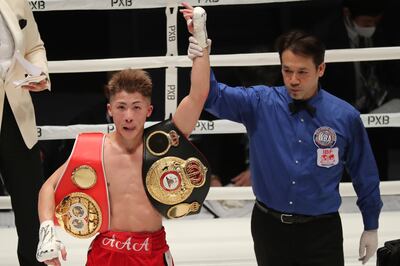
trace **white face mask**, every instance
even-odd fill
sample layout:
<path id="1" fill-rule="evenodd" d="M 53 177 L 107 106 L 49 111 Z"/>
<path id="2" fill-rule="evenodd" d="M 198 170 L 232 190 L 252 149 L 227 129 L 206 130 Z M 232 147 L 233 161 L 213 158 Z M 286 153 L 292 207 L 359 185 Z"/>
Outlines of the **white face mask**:
<path id="1" fill-rule="evenodd" d="M 361 36 L 367 38 L 371 38 L 374 33 L 376 29 L 377 28 L 373 26 L 371 27 L 363 27 L 359 26 L 354 22 L 353 21 L 354 28 L 357 33 Z"/>

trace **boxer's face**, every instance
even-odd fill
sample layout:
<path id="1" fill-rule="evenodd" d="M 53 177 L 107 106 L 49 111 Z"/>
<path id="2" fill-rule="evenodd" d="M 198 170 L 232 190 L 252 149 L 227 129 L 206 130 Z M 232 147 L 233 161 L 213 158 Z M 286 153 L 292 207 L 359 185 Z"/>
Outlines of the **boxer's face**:
<path id="1" fill-rule="evenodd" d="M 316 67 L 312 57 L 294 54 L 291 50 L 287 50 L 282 53 L 281 59 L 283 80 L 286 87 L 290 96 L 294 99 L 299 100 L 306 100 L 310 98 L 316 94 L 318 87 L 318 82 L 319 78 L 323 75 L 325 68 L 325 64 L 323 63 Z"/>
<path id="2" fill-rule="evenodd" d="M 125 91 L 122 91 L 117 93 L 111 97 L 110 102 L 107 106 L 108 112 L 113 119 L 115 125 L 116 131 L 126 138 L 130 138 L 141 137 L 146 119 L 151 115 L 153 108 L 151 104 L 149 99 L 145 97 L 141 94 L 137 92 L 129 93 Z"/>

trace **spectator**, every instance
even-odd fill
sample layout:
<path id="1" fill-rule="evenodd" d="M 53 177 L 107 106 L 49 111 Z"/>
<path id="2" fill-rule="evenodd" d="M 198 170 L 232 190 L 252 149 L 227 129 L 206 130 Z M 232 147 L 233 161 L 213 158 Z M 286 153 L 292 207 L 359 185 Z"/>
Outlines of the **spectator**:
<path id="1" fill-rule="evenodd" d="M 398 69 L 398 62 L 384 61 L 379 62 L 375 61 L 364 61 L 366 62 L 342 63 L 333 63 L 327 65 L 327 72 L 321 80 L 322 84 L 336 95 L 352 104 L 362 113 L 368 113 L 380 106 L 392 98 L 397 98 L 399 94 L 397 90 L 399 83 L 398 75 L 393 75 L 393 68 Z M 318 23 L 315 29 L 315 33 L 326 45 L 327 49 L 362 48 L 389 46 L 396 45 L 383 29 L 379 27 L 383 18 L 387 1 L 361 0 L 344 0 L 341 7 L 324 21 Z"/>
<path id="2" fill-rule="evenodd" d="M 350 103 L 362 113 L 369 113 L 382 107 L 391 100 L 399 97 L 400 80 L 398 73 L 400 69 L 400 60 L 387 60 L 385 61 L 374 61 L 334 63 L 327 64 L 327 70 L 321 81 L 322 85 L 329 91 Z M 391 46 L 399 45 L 395 40 L 396 31 L 387 29 L 390 25 L 384 24 L 385 12 L 392 2 L 368 0 L 364 1 L 356 0 L 344 0 L 335 12 L 324 21 L 316 24 L 315 33 L 319 36 L 329 49 L 360 48 Z M 380 180 L 387 180 L 389 159 L 388 151 L 390 147 L 394 147 L 400 145 L 388 140 L 396 139 L 395 135 L 398 129 L 369 128 L 367 131 L 378 166 Z M 345 172 L 342 181 L 350 181 L 349 175 Z"/>

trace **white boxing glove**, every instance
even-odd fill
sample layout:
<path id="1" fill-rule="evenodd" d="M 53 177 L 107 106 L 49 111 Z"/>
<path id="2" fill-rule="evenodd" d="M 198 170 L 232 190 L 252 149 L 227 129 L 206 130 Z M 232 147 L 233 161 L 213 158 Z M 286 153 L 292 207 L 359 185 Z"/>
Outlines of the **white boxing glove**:
<path id="1" fill-rule="evenodd" d="M 54 222 L 51 220 L 47 220 L 42 222 L 40 226 L 39 233 L 39 241 L 37 250 L 36 257 L 39 262 L 42 262 L 54 259 L 58 260 L 60 252 L 64 260 L 66 260 L 66 254 L 65 247 L 60 240 L 57 239 L 55 229 Z"/>
<path id="2" fill-rule="evenodd" d="M 205 10 L 201 7 L 195 7 L 193 10 L 193 15 L 192 19 L 193 27 L 193 34 L 194 38 L 198 41 L 198 45 L 202 48 L 206 48 L 208 46 L 207 41 L 208 38 L 206 26 L 207 15 Z"/>
<path id="3" fill-rule="evenodd" d="M 193 60 L 194 59 L 197 57 L 202 57 L 203 55 L 203 49 L 199 44 L 195 37 L 191 36 L 189 38 L 188 55 L 189 59 Z M 211 39 L 207 39 L 207 48 L 210 55 L 211 50 L 211 46 L 212 42 Z"/>
<path id="4" fill-rule="evenodd" d="M 378 239 L 377 230 L 365 230 L 367 231 L 363 231 L 363 232 L 360 239 L 359 250 L 359 261 L 362 261 L 362 264 L 365 264 L 375 253 L 377 249 L 378 245 Z"/>

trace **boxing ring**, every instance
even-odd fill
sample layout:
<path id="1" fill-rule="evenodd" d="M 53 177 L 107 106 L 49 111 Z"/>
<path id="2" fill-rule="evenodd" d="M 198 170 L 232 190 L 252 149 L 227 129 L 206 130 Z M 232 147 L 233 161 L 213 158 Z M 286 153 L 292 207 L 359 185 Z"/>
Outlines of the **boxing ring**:
<path id="1" fill-rule="evenodd" d="M 165 117 L 174 112 L 178 104 L 177 97 L 167 97 L 171 88 L 178 88 L 177 80 L 178 68 L 192 66 L 186 55 L 178 55 L 177 34 L 177 21 L 181 17 L 177 11 L 180 1 L 172 0 L 50 0 L 30 1 L 33 11 L 116 9 L 165 8 L 167 52 L 165 56 L 83 60 L 49 61 L 49 73 L 79 73 L 113 71 L 129 68 L 165 68 Z M 250 232 L 250 217 L 247 215 L 242 217 L 213 219 L 206 217 L 189 217 L 176 220 L 164 220 L 167 238 L 176 266 L 213 266 L 256 265 Z M 343 205 L 340 210 L 343 224 L 345 257 L 346 265 L 361 265 L 358 261 L 358 243 L 362 230 L 362 217 L 355 204 L 355 193 L 350 183 L 341 183 L 340 188 L 343 199 Z M 383 181 L 381 185 L 381 191 L 385 205 L 381 214 L 379 234 L 379 247 L 386 241 L 400 237 L 400 181 Z M 400 47 L 381 47 L 377 48 L 330 50 L 326 51 L 326 62 L 342 62 L 388 60 L 400 59 Z M 251 53 L 241 54 L 211 55 L 211 65 L 215 67 L 232 66 L 263 66 L 280 64 L 277 53 Z M 38 126 L 38 140 L 73 139 L 78 133 L 96 131 L 109 132 L 115 129 L 111 123 L 100 125 Z M 68 253 L 66 265 L 84 265 L 87 249 L 91 239 L 80 240 L 73 238 L 59 229 L 57 234 L 67 247 Z M 240 124 L 224 120 L 199 121 L 193 134 L 216 134 L 245 133 L 245 128 Z M 1 265 L 18 265 L 16 254 L 17 241 L 15 227 L 0 227 L 0 235 L 5 239 L 0 246 L 0 257 Z M 206 200 L 255 200 L 250 187 L 228 188 L 216 188 L 212 187 Z M 361 115 L 365 127 L 400 127 L 400 113 L 376 113 Z M 225 5 L 256 4 L 278 2 L 292 2 L 287 0 L 188 0 L 189 4 L 202 6 Z M 10 197 L 0 197 L 0 209 L 11 209 Z M 375 265 L 377 259 L 373 257 L 366 265 Z M 146 122 L 147 127 L 156 122 Z"/>

